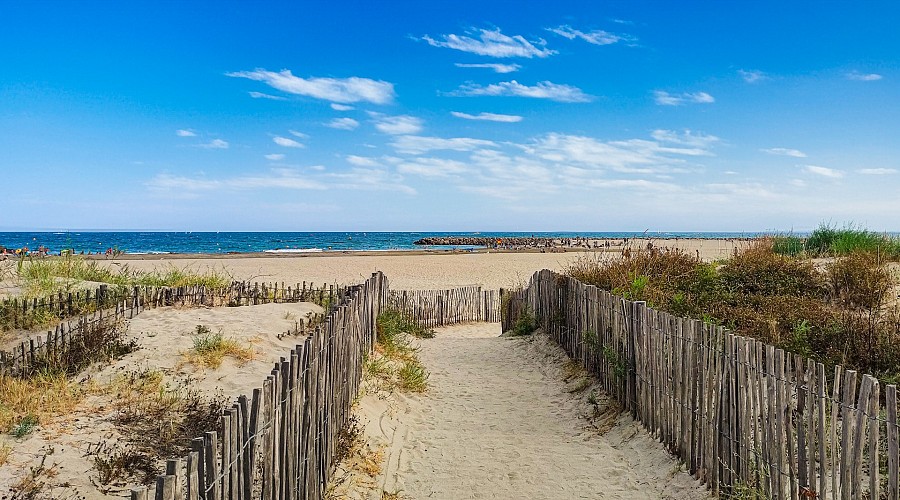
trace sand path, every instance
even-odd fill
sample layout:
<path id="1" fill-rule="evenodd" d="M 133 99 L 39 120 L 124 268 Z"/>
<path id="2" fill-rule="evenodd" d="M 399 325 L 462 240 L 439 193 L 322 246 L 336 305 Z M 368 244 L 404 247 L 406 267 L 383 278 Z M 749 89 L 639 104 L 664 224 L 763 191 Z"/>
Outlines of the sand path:
<path id="1" fill-rule="evenodd" d="M 627 499 L 668 498 L 710 498 L 705 489 L 680 469 L 676 462 L 629 417 L 617 414 L 612 403 L 600 395 L 597 414 L 587 400 L 594 387 L 585 387 L 584 373 L 575 370 L 562 351 L 543 336 L 533 338 L 500 338 L 499 324 L 474 324 L 438 329 L 436 338 L 421 341 L 421 359 L 430 371 L 429 390 L 423 396 L 402 398 L 398 406 L 380 416 L 374 426 L 386 442 L 387 466 L 381 487 L 387 492 L 400 492 L 404 498 L 470 499 L 483 498 L 510 499 L 538 498 L 547 499 L 590 498 Z M 592 421 L 587 417 L 600 414 Z"/>

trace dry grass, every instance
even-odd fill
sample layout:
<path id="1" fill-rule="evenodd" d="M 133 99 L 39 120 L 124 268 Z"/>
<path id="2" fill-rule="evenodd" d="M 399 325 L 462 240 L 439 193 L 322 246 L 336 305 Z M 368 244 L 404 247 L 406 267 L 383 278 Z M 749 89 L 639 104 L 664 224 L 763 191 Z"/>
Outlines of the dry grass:
<path id="1" fill-rule="evenodd" d="M 2 443 L 0 446 L 0 467 L 6 464 L 8 460 L 11 453 L 12 449 L 8 444 Z"/>
<path id="2" fill-rule="evenodd" d="M 657 251 L 624 252 L 620 258 L 582 259 L 571 266 L 565 273 L 586 283 L 596 285 L 631 300 L 643 300 L 656 309 L 726 327 L 740 335 L 753 338 L 825 363 L 828 368 L 836 364 L 875 375 L 885 384 L 900 382 L 900 309 L 894 299 L 897 278 L 886 265 L 889 258 L 885 253 L 860 250 L 843 253 L 830 263 L 818 267 L 810 260 L 777 253 L 778 240 L 762 239 L 728 259 L 714 263 L 706 263 L 678 251 L 667 252 Z"/>
<path id="3" fill-rule="evenodd" d="M 38 425 L 49 421 L 52 417 L 72 412 L 85 395 L 85 390 L 61 373 L 44 373 L 25 379 L 21 379 L 0 374 L 0 428 L 5 432 L 14 432 L 17 428 L 24 432 L 23 423 L 31 421 Z"/>
<path id="4" fill-rule="evenodd" d="M 222 332 L 211 333 L 209 329 L 202 325 L 197 325 L 196 330 L 197 335 L 194 339 L 193 349 L 183 354 L 188 362 L 202 368 L 210 368 L 214 369 L 219 368 L 226 357 L 234 358 L 240 365 L 254 359 L 255 351 L 251 345 L 243 345 L 233 338 L 225 338 Z"/>
<path id="5" fill-rule="evenodd" d="M 108 481 L 115 481 L 125 477 L 132 477 L 145 484 L 151 483 L 158 472 L 155 468 L 156 461 L 188 452 L 192 439 L 208 431 L 218 430 L 219 418 L 223 413 L 228 401 L 221 393 L 211 398 L 202 396 L 196 389 L 192 388 L 190 379 L 174 385 L 167 383 L 162 372 L 158 370 L 147 369 L 121 375 L 104 389 L 113 400 L 116 413 L 112 421 L 122 436 L 114 447 L 98 447 L 93 454 L 95 464 L 104 467 Z"/>

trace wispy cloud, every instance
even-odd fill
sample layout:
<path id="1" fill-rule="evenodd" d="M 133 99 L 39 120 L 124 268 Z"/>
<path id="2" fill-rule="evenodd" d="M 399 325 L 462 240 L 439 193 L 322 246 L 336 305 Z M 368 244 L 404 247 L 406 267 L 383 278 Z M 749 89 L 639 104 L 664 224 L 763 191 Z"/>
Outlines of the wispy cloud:
<path id="1" fill-rule="evenodd" d="M 509 36 L 502 33 L 500 29 L 489 30 L 472 28 L 466 31 L 466 35 L 447 34 L 441 35 L 436 39 L 426 35 L 420 38 L 432 46 L 448 48 L 479 55 L 501 58 L 509 57 L 542 58 L 555 54 L 554 50 L 546 49 L 546 40 L 540 39 L 530 41 L 519 35 Z"/>
<path id="2" fill-rule="evenodd" d="M 805 153 L 796 149 L 784 148 L 770 148 L 766 149 L 762 149 L 761 151 L 769 154 L 775 155 L 792 157 L 799 158 L 804 158 L 808 156 Z"/>
<path id="3" fill-rule="evenodd" d="M 268 160 L 273 161 L 277 161 L 282 160 L 287 156 L 284 154 L 267 154 L 263 156 Z"/>
<path id="4" fill-rule="evenodd" d="M 346 158 L 347 162 L 354 165 L 364 167 L 376 167 L 380 166 L 379 162 L 373 158 L 354 155 L 347 155 Z"/>
<path id="5" fill-rule="evenodd" d="M 675 144 L 697 148 L 706 149 L 719 142 L 721 139 L 716 136 L 693 132 L 689 130 L 685 130 L 681 132 L 660 129 L 652 131 L 651 137 L 662 143 L 668 143 Z"/>
<path id="6" fill-rule="evenodd" d="M 369 113 L 374 119 L 374 125 L 377 130 L 383 133 L 393 135 L 404 135 L 415 134 L 421 131 L 423 127 L 422 120 L 416 117 L 407 115 L 391 116 L 385 116 L 375 113 Z"/>
<path id="7" fill-rule="evenodd" d="M 402 161 L 396 165 L 397 171 L 403 174 L 415 175 L 424 177 L 435 178 L 444 178 L 459 175 L 467 172 L 469 168 L 466 163 L 449 159 L 416 157 L 412 159 Z"/>
<path id="8" fill-rule="evenodd" d="M 802 166 L 802 170 L 807 173 L 834 179 L 842 178 L 845 175 L 842 171 L 825 167 L 811 165 Z"/>
<path id="9" fill-rule="evenodd" d="M 253 98 L 259 99 L 280 100 L 285 100 L 287 99 L 281 96 L 276 96 L 264 93 L 253 91 L 247 93 Z"/>
<path id="10" fill-rule="evenodd" d="M 484 63 L 475 63 L 471 64 L 465 63 L 455 63 L 456 67 L 467 68 L 481 68 L 490 69 L 497 73 L 505 74 L 506 73 L 510 73 L 520 70 L 521 66 L 517 64 Z"/>
<path id="11" fill-rule="evenodd" d="M 898 169 L 888 168 L 864 168 L 857 171 L 859 174 L 868 175 L 890 175 L 898 173 Z"/>
<path id="12" fill-rule="evenodd" d="M 212 141 L 203 144 L 199 144 L 198 147 L 206 149 L 228 149 L 230 144 L 226 141 L 221 139 L 213 139 Z"/>
<path id="13" fill-rule="evenodd" d="M 387 104 L 393 101 L 395 94 L 392 83 L 384 81 L 358 77 L 342 78 L 328 78 L 314 77 L 305 79 L 293 75 L 290 70 L 283 70 L 279 72 L 268 71 L 264 69 L 257 69 L 252 71 L 229 72 L 225 76 L 261 81 L 274 88 L 288 93 L 316 98 L 338 103 L 345 103 L 367 102 L 375 104 Z"/>
<path id="14" fill-rule="evenodd" d="M 511 123 L 520 122 L 523 118 L 522 116 L 514 115 L 498 114 L 483 112 L 476 115 L 453 111 L 451 115 L 455 117 L 470 120 L 479 120 L 496 122 Z"/>
<path id="15" fill-rule="evenodd" d="M 633 43 L 637 39 L 630 35 L 613 33 L 601 30 L 594 30 L 587 32 L 575 29 L 568 25 L 562 25 L 555 28 L 547 28 L 547 30 L 571 40 L 578 38 L 591 44 L 598 45 L 609 45 L 621 42 Z"/>
<path id="16" fill-rule="evenodd" d="M 511 96 L 548 99 L 560 102 L 589 102 L 594 98 L 576 87 L 563 84 L 557 84 L 547 81 L 540 82 L 533 86 L 523 85 L 513 80 L 508 82 L 502 82 L 485 86 L 477 84 L 467 84 L 452 92 L 448 95 L 463 96 Z"/>
<path id="17" fill-rule="evenodd" d="M 292 135 L 299 138 L 304 139 L 306 139 L 310 137 L 306 134 L 302 132 L 294 130 L 289 130 L 288 132 Z"/>
<path id="18" fill-rule="evenodd" d="M 397 137 L 389 144 L 398 152 L 412 154 L 422 154 L 430 151 L 437 150 L 468 151 L 484 148 L 490 148 L 496 146 L 495 142 L 472 138 L 446 138 L 406 135 Z"/>
<path id="19" fill-rule="evenodd" d="M 295 189 L 304 190 L 325 189 L 325 186 L 321 183 L 303 176 L 298 172 L 286 169 L 273 169 L 272 175 L 262 176 L 243 176 L 221 179 L 212 179 L 201 177 L 176 176 L 168 174 L 160 174 L 147 183 L 148 187 L 155 190 L 170 191 L 189 191 L 196 192 L 226 190 L 246 190 L 272 188 Z"/>
<path id="20" fill-rule="evenodd" d="M 330 107 L 333 109 L 337 111 L 348 111 L 356 109 L 352 106 L 342 104 L 332 103 L 331 102 Z"/>
<path id="21" fill-rule="evenodd" d="M 334 186 L 338 188 L 358 190 L 377 191 L 396 191 L 412 195 L 418 194 L 415 189 L 403 183 L 403 177 L 384 168 L 372 168 L 358 167 L 346 172 L 342 172 L 327 174 L 324 176 L 334 182 Z"/>
<path id="22" fill-rule="evenodd" d="M 740 69 L 738 73 L 744 81 L 751 84 L 756 83 L 770 79 L 764 72 L 757 70 L 746 70 Z"/>
<path id="23" fill-rule="evenodd" d="M 175 132 L 177 136 L 182 137 L 194 137 L 197 135 L 194 131 L 187 129 L 180 129 Z"/>
<path id="24" fill-rule="evenodd" d="M 884 77 L 881 75 L 876 73 L 872 73 L 864 74 L 856 71 L 852 71 L 846 75 L 847 79 L 858 81 L 877 81 L 882 79 Z"/>
<path id="25" fill-rule="evenodd" d="M 705 92 L 675 94 L 671 94 L 665 91 L 658 91 L 654 91 L 654 97 L 656 104 L 661 105 L 678 106 L 690 103 L 711 103 L 715 102 L 714 97 Z"/>
<path id="26" fill-rule="evenodd" d="M 336 129 L 343 130 L 354 130 L 359 126 L 359 122 L 357 120 L 347 117 L 337 118 L 325 123 L 325 126 Z"/>
<path id="27" fill-rule="evenodd" d="M 542 160 L 564 165 L 575 165 L 624 173 L 638 173 L 647 174 L 677 172 L 683 171 L 684 157 L 700 157 L 713 155 L 708 147 L 719 140 L 711 136 L 684 134 L 677 136 L 667 130 L 657 136 L 667 140 L 654 140 L 635 139 L 612 141 L 602 141 L 592 137 L 552 133 L 537 138 L 521 147 L 529 154 Z M 678 147 L 667 144 L 669 138 L 692 143 L 687 147 Z"/>
<path id="28" fill-rule="evenodd" d="M 283 147 L 296 148 L 303 148 L 306 146 L 301 143 L 293 139 L 288 138 L 280 136 L 273 137 L 273 142 L 278 145 Z"/>

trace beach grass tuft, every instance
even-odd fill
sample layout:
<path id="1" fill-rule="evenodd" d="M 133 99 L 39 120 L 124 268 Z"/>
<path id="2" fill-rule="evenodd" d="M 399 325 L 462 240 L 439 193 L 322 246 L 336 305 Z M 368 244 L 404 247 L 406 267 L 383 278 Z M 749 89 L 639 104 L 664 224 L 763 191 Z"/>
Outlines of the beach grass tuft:
<path id="1" fill-rule="evenodd" d="M 376 387 L 389 390 L 397 389 L 403 392 L 426 392 L 429 373 L 418 357 L 419 348 L 414 344 L 414 338 L 432 338 L 434 334 L 433 330 L 426 329 L 417 323 L 408 315 L 398 310 L 389 308 L 382 311 L 377 318 L 376 343 L 373 353 L 368 356 L 365 362 L 366 374 L 376 383 Z"/>
<path id="2" fill-rule="evenodd" d="M 187 361 L 199 367 L 219 368 L 226 357 L 231 357 L 241 364 L 254 359 L 255 351 L 251 345 L 241 345 L 235 338 L 226 338 L 221 331 L 212 334 L 209 328 L 203 325 L 197 325 L 195 329 L 195 336 L 193 340 L 193 348 L 185 354 Z"/>

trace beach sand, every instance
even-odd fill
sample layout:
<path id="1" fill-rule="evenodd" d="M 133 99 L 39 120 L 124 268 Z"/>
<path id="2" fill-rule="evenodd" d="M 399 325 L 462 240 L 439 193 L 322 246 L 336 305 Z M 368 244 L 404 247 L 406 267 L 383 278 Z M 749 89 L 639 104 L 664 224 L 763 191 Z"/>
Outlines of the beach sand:
<path id="1" fill-rule="evenodd" d="M 298 255 L 289 254 L 274 256 L 266 254 L 226 255 L 173 255 L 131 256 L 125 259 L 110 260 L 110 264 L 116 266 L 126 265 L 135 270 L 165 269 L 172 266 L 179 269 L 209 270 L 224 271 L 236 279 L 264 282 L 274 281 L 295 284 L 302 281 L 345 285 L 361 283 L 377 270 L 386 274 L 393 289 L 440 289 L 474 285 L 495 289 L 526 284 L 534 272 L 542 269 L 561 270 L 579 258 L 600 258 L 617 256 L 621 251 L 576 251 L 558 252 L 481 250 L 476 252 L 428 252 L 416 251 L 341 253 Z M 750 244 L 745 240 L 711 240 L 695 239 L 663 240 L 635 239 L 630 241 L 631 248 L 646 248 L 648 243 L 657 248 L 678 248 L 707 260 L 713 260 L 730 256 L 734 250 Z"/>

